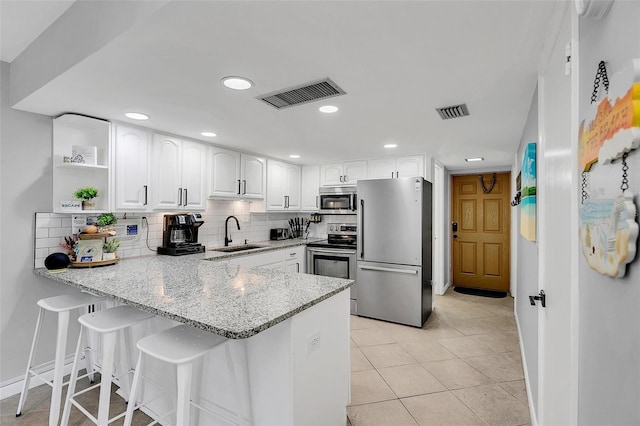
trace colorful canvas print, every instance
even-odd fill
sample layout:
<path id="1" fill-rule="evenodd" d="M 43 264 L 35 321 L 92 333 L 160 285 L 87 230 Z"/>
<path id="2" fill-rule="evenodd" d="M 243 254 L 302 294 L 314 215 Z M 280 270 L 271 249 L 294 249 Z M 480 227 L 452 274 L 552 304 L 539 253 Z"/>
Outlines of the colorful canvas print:
<path id="1" fill-rule="evenodd" d="M 522 190 L 521 191 L 521 221 L 520 232 L 528 241 L 536 241 L 536 143 L 529 143 L 526 148 L 524 153 L 522 162 L 521 179 Z"/>

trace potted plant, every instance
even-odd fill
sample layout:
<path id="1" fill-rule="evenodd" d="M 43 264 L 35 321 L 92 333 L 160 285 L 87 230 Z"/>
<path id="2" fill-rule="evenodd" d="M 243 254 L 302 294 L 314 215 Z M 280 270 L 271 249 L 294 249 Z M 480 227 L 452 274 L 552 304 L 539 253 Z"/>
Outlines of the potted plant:
<path id="1" fill-rule="evenodd" d="M 115 214 L 111 213 L 103 213 L 98 216 L 95 224 L 99 227 L 99 232 L 108 233 L 113 236 L 115 232 L 112 226 L 117 223 L 117 218 Z"/>
<path id="2" fill-rule="evenodd" d="M 116 239 L 117 238 L 113 238 L 105 241 L 103 247 L 103 253 L 102 260 L 114 260 L 116 257 L 116 251 L 120 245 L 120 240 Z"/>
<path id="3" fill-rule="evenodd" d="M 98 190 L 93 187 L 88 187 L 84 188 L 80 188 L 73 193 L 75 198 L 83 200 L 82 203 L 83 210 L 91 210 L 95 208 L 95 202 L 93 202 L 93 199 L 98 196 Z"/>

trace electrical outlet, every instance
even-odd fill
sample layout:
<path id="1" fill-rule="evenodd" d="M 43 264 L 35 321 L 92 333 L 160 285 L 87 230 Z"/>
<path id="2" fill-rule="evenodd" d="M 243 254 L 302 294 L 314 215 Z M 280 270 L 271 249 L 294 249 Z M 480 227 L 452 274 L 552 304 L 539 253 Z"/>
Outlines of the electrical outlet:
<path id="1" fill-rule="evenodd" d="M 307 354 L 311 353 L 317 349 L 320 343 L 320 332 L 317 332 L 307 338 Z"/>

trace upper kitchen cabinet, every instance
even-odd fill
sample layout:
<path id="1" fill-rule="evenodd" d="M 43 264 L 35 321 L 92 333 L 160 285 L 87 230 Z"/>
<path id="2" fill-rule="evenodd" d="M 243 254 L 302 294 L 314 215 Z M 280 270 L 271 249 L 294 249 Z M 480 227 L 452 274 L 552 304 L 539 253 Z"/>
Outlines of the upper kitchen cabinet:
<path id="1" fill-rule="evenodd" d="M 300 210 L 301 204 L 300 205 L 301 173 L 300 166 L 269 159 L 267 162 L 267 179 L 266 210 Z"/>
<path id="2" fill-rule="evenodd" d="M 389 178 L 409 177 L 420 176 L 425 177 L 425 162 L 424 155 L 412 155 L 408 156 L 393 157 L 368 160 L 368 179 Z"/>
<path id="3" fill-rule="evenodd" d="M 328 164 L 321 165 L 321 182 L 322 186 L 356 185 L 357 181 L 358 180 L 367 178 L 367 161 L 364 160 L 360 161 L 351 161 L 342 163 Z"/>
<path id="4" fill-rule="evenodd" d="M 148 130 L 116 124 L 115 128 L 114 155 L 114 163 L 115 167 L 114 174 L 115 210 L 136 211 L 144 211 L 150 209 L 150 169 L 152 134 Z"/>
<path id="5" fill-rule="evenodd" d="M 206 190 L 207 172 L 206 168 L 208 152 L 208 146 L 199 143 L 155 133 L 153 145 L 153 177 L 152 181 L 153 195 L 153 208 L 157 210 L 204 210 L 206 205 Z"/>
<path id="6" fill-rule="evenodd" d="M 301 187 L 302 187 L 301 194 L 301 211 L 318 211 L 319 207 L 319 197 L 320 175 L 320 166 L 302 166 Z"/>
<path id="7" fill-rule="evenodd" d="M 210 151 L 211 167 L 209 193 L 209 198 L 221 198 L 228 199 L 232 198 L 251 199 L 264 199 L 265 165 L 265 159 L 220 148 L 212 147 Z"/>
<path id="8" fill-rule="evenodd" d="M 53 120 L 53 212 L 59 212 L 80 211 L 69 207 L 69 202 L 80 202 L 74 197 L 74 193 L 78 188 L 93 187 L 98 190 L 98 197 L 94 199 L 96 213 L 110 211 L 110 160 L 111 123 L 104 120 L 73 114 L 65 114 Z"/>

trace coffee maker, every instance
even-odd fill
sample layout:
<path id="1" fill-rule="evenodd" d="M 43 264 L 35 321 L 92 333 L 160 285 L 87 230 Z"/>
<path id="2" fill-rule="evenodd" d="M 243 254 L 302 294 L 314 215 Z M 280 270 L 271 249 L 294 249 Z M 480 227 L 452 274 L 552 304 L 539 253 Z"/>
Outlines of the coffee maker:
<path id="1" fill-rule="evenodd" d="M 164 214 L 163 239 L 163 246 L 157 249 L 158 254 L 172 255 L 174 256 L 198 253 L 202 253 L 206 250 L 203 245 L 198 243 L 198 229 L 204 222 L 200 213 L 181 213 L 177 214 Z"/>

